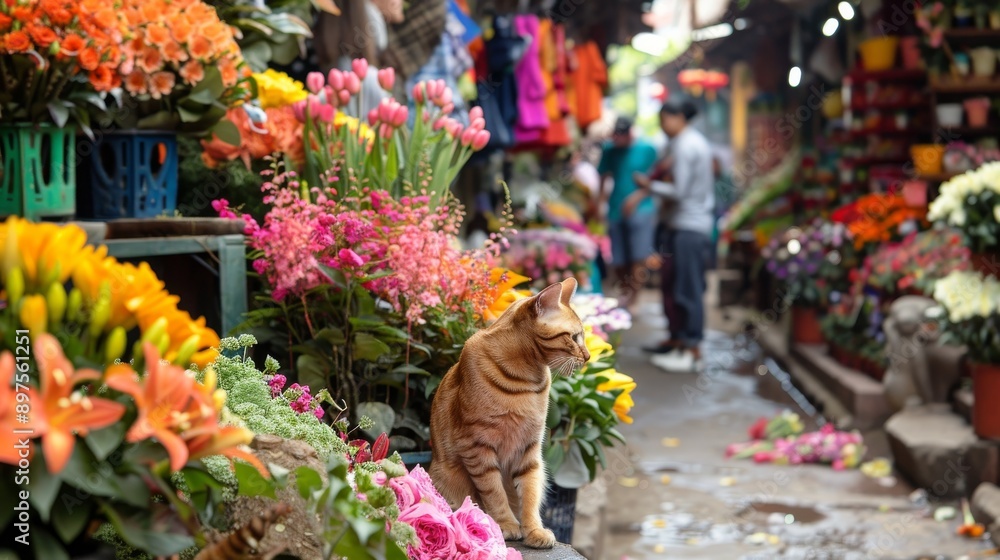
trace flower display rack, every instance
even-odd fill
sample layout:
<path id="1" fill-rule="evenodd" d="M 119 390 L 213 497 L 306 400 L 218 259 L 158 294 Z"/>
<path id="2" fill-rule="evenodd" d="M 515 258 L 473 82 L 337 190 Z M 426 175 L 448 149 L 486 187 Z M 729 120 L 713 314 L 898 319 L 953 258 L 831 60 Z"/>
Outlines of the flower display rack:
<path id="1" fill-rule="evenodd" d="M 175 133 L 152 131 L 121 131 L 107 133 L 96 141 L 88 161 L 92 206 L 88 216 L 96 219 L 145 218 L 171 214 L 176 210 L 178 182 L 178 147 Z"/>
<path id="2" fill-rule="evenodd" d="M 0 191 L 0 214 L 21 216 L 30 219 L 70 216 L 76 211 L 76 166 L 73 160 L 75 152 L 75 136 L 73 130 L 51 126 L 2 126 L 0 130 L 0 149 L 2 153 L 3 175 Z"/>

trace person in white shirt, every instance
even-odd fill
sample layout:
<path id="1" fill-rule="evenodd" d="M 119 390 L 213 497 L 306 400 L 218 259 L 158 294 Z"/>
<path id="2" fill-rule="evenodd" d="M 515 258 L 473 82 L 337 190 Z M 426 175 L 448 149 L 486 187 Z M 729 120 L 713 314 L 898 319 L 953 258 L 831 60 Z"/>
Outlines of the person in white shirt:
<path id="1" fill-rule="evenodd" d="M 635 177 L 639 190 L 631 195 L 625 206 L 626 214 L 647 198 L 654 195 L 664 199 L 661 216 L 661 230 L 666 232 L 665 240 L 661 241 L 661 251 L 672 260 L 672 274 L 663 280 L 665 298 L 672 297 L 676 314 L 671 318 L 678 323 L 668 326 L 675 339 L 658 346 L 663 350 L 652 357 L 652 364 L 670 371 L 687 371 L 696 369 L 700 359 L 699 345 L 704 335 L 705 314 L 704 309 L 705 274 L 711 260 L 715 197 L 712 150 L 706 138 L 688 123 L 698 112 L 691 100 L 667 100 L 661 109 L 661 127 L 670 139 L 668 148 L 672 174 L 672 182 L 657 181 L 643 176 Z"/>

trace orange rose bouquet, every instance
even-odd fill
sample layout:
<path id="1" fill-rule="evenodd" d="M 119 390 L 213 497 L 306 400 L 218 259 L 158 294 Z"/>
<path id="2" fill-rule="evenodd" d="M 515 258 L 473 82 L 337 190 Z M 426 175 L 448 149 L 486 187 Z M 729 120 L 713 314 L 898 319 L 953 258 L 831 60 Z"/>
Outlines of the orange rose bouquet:
<path id="1" fill-rule="evenodd" d="M 73 119 L 90 135 L 90 108 L 105 109 L 104 95 L 122 84 L 117 70 L 125 57 L 124 47 L 129 31 L 122 9 L 122 0 L 8 0 L 0 5 L 0 123 L 35 123 L 50 122 L 61 128 Z"/>
<path id="2" fill-rule="evenodd" d="M 231 27 L 220 19 L 214 8 L 200 0 L 124 0 L 124 13 L 132 36 L 124 47 L 126 59 L 118 69 L 127 96 L 126 107 L 134 110 L 118 112 L 119 125 L 130 128 L 175 130 L 179 132 L 204 133 L 211 130 L 226 141 L 235 144 L 239 141 L 236 127 L 224 119 L 228 110 L 251 95 L 253 83 Z"/>

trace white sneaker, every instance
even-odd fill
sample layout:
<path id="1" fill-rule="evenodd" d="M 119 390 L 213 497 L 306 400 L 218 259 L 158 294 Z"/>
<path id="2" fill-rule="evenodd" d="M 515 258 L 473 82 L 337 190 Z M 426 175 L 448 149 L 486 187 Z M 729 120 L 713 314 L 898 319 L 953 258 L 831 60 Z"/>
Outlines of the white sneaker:
<path id="1" fill-rule="evenodd" d="M 684 349 L 666 354 L 653 355 L 650 359 L 652 364 L 666 371 L 673 372 L 697 372 L 701 362 L 699 361 L 691 350 Z"/>

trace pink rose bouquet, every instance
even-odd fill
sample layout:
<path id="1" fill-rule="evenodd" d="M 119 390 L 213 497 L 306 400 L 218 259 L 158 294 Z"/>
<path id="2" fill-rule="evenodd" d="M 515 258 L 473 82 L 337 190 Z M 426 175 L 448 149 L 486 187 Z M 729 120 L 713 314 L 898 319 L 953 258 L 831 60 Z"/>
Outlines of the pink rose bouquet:
<path id="1" fill-rule="evenodd" d="M 434 486 L 428 474 L 418 465 L 406 475 L 390 479 L 388 483 L 396 495 L 399 512 L 398 520 L 413 527 L 420 544 L 408 546 L 408 557 L 414 560 L 521 560 L 520 553 L 507 547 L 498 524 L 467 497 L 461 507 L 453 512 L 447 503 Z"/>

